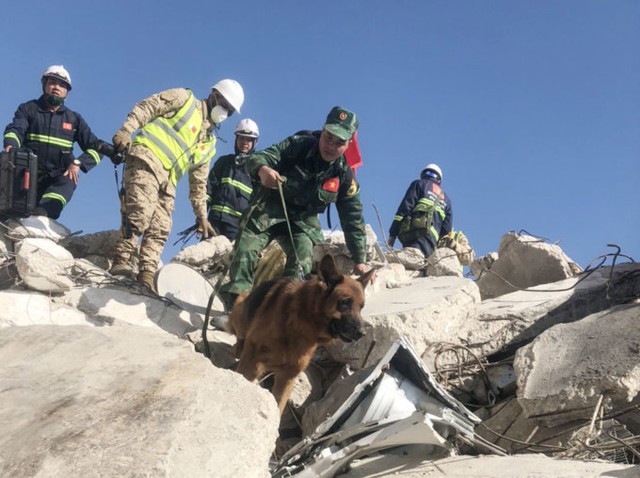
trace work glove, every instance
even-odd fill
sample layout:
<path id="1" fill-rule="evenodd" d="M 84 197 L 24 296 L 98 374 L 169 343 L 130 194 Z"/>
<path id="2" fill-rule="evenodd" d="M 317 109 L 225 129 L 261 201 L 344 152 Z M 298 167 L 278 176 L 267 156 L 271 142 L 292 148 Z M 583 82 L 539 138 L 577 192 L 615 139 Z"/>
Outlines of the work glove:
<path id="1" fill-rule="evenodd" d="M 131 135 L 123 130 L 118 130 L 114 135 L 112 140 L 113 144 L 118 152 L 124 152 L 128 150 L 131 144 Z"/>
<path id="2" fill-rule="evenodd" d="M 206 239 L 210 237 L 213 237 L 217 235 L 214 229 L 205 216 L 197 218 L 198 229 L 198 233 L 201 235 L 202 239 Z"/>

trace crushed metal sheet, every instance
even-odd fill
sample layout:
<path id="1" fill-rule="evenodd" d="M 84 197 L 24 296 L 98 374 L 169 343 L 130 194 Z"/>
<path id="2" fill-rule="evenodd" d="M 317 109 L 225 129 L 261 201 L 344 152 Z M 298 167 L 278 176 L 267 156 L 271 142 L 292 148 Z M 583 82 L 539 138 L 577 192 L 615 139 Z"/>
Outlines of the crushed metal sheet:
<path id="1" fill-rule="evenodd" d="M 459 437 L 474 442 L 474 426 L 482 421 L 439 385 L 406 339 L 400 338 L 390 348 L 377 365 L 354 374 L 351 381 L 340 382 L 337 387 L 330 391 L 320 405 L 326 405 L 317 415 L 329 417 L 316 427 L 315 431 L 288 451 L 272 471 L 274 478 L 295 477 L 331 477 L 355 459 L 381 451 L 392 452 L 401 446 L 404 454 L 419 454 L 423 457 L 440 457 L 450 455 L 454 449 L 453 442 Z"/>

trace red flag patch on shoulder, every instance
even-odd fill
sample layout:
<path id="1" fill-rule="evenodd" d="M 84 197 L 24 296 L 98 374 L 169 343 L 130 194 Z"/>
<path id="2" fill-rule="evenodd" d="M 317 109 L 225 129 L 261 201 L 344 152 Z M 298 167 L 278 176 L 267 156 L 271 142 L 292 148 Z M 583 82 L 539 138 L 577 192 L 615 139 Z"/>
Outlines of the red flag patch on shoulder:
<path id="1" fill-rule="evenodd" d="M 63 122 L 62 125 L 63 129 L 71 131 L 73 128 L 72 124 L 71 123 Z"/>
<path id="2" fill-rule="evenodd" d="M 325 180 L 323 184 L 322 185 L 322 190 L 334 193 L 338 192 L 339 186 L 339 179 L 337 178 L 330 178 L 326 180 Z"/>
<path id="3" fill-rule="evenodd" d="M 432 190 L 436 195 L 440 196 L 442 191 L 439 185 L 438 185 L 434 183 L 432 185 Z"/>

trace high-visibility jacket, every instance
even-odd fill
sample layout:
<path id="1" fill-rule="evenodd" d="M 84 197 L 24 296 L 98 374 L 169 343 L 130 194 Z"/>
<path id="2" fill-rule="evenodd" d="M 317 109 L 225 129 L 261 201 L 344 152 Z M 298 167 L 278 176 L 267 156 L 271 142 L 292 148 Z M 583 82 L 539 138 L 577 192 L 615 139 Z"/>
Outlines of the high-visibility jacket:
<path id="1" fill-rule="evenodd" d="M 215 154 L 216 138 L 212 135 L 208 135 L 206 141 L 198 142 L 203 126 L 203 120 L 198 101 L 191 92 L 187 100 L 174 115 L 168 118 L 163 116 L 156 117 L 144 125 L 133 141 L 134 146 L 138 145 L 147 147 L 160 161 L 164 169 L 170 172 L 171 181 L 175 187 L 180 179 L 189 169 L 209 162 Z"/>
<path id="2" fill-rule="evenodd" d="M 36 153 L 38 157 L 38 167 L 40 174 L 47 174 L 53 178 L 64 174 L 74 159 L 73 146 L 76 141 L 84 153 L 78 157 L 81 163 L 80 167 L 85 173 L 100 163 L 102 157 L 94 148 L 97 138 L 81 115 L 62 105 L 55 111 L 50 111 L 46 103 L 43 95 L 37 100 L 32 100 L 19 105 L 12 122 L 5 128 L 3 142 L 4 147 L 11 146 L 15 148 L 22 147 L 27 147 Z"/>
<path id="3" fill-rule="evenodd" d="M 412 242 L 420 237 L 427 237 L 434 249 L 440 237 L 452 231 L 453 223 L 453 216 L 451 200 L 437 183 L 429 179 L 420 179 L 412 182 L 407 190 L 403 199 L 395 215 L 389 231 L 390 236 L 399 238 L 402 243 Z"/>
<path id="4" fill-rule="evenodd" d="M 207 194 L 208 218 L 211 223 L 222 222 L 238 227 L 242 213 L 249 207 L 249 199 L 253 190 L 252 180 L 245 167 L 244 159 L 239 155 L 232 154 L 219 157 L 208 175 Z"/>

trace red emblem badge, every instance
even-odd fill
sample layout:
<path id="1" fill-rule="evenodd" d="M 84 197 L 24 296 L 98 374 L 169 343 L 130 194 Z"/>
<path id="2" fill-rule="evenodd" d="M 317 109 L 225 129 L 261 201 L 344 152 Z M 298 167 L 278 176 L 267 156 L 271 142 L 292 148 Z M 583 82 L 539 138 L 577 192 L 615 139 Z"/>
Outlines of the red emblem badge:
<path id="1" fill-rule="evenodd" d="M 348 115 L 344 112 L 341 112 L 339 115 L 340 120 L 342 121 L 346 120 L 347 116 Z"/>
<path id="2" fill-rule="evenodd" d="M 322 190 L 334 193 L 338 191 L 339 187 L 339 182 L 338 178 L 330 178 L 326 180 L 325 180 L 322 186 Z"/>
<path id="3" fill-rule="evenodd" d="M 71 131 L 73 128 L 72 124 L 70 123 L 63 122 L 62 126 L 63 128 L 63 129 Z"/>

